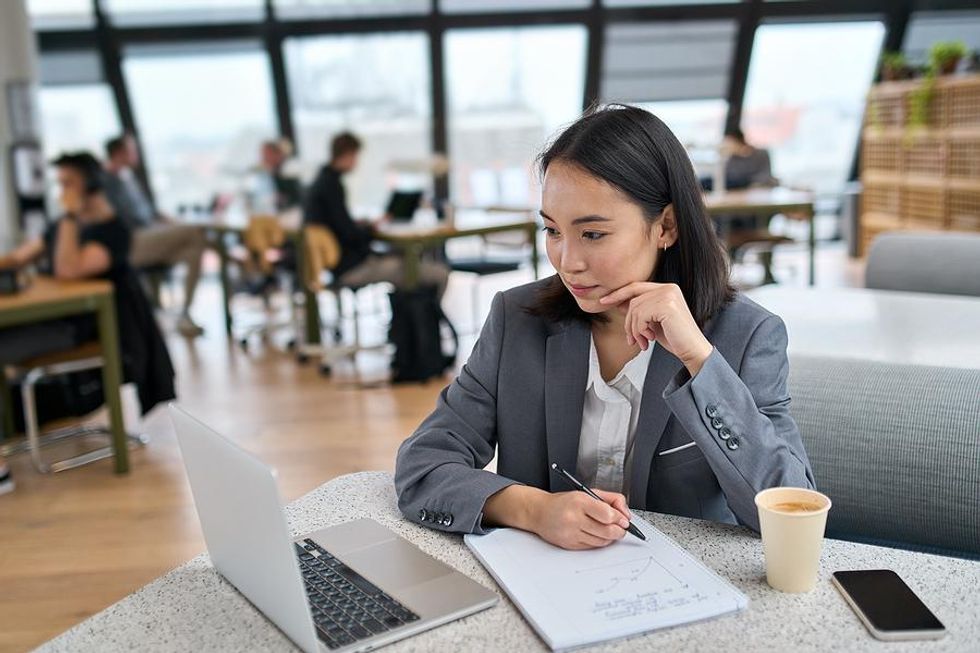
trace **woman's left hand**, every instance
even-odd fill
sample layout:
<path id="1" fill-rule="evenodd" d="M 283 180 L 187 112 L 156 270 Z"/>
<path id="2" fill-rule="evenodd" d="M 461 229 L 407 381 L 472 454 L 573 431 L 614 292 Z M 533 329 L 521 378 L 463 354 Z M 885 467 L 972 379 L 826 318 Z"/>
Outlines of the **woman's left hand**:
<path id="1" fill-rule="evenodd" d="M 713 350 L 712 346 L 702 333 L 691 313 L 680 289 L 676 284 L 666 284 L 650 282 L 635 282 L 621 288 L 600 299 L 600 304 L 613 305 L 626 314 L 625 329 L 628 344 L 638 343 L 645 351 L 654 340 L 680 360 L 688 370 L 692 377 L 697 374 Z"/>

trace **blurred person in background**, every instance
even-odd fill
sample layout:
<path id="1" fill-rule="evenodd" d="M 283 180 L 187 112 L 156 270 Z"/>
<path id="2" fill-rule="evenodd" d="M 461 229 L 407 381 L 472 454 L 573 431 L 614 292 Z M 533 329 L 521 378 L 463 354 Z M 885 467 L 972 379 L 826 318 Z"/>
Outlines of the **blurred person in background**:
<path id="1" fill-rule="evenodd" d="M 726 158 L 725 175 L 727 189 L 741 189 L 751 187 L 773 187 L 778 185 L 778 181 L 772 174 L 770 156 L 768 150 L 761 148 L 757 148 L 748 143 L 741 129 L 736 128 L 726 131 L 721 148 L 722 153 Z"/>
<path id="2" fill-rule="evenodd" d="M 322 168 L 306 194 L 303 205 L 303 223 L 321 225 L 329 229 L 337 239 L 341 249 L 341 258 L 333 273 L 342 285 L 360 286 L 380 282 L 389 282 L 400 288 L 405 284 L 403 256 L 395 254 L 375 254 L 371 249 L 375 227 L 372 221 L 354 221 L 349 212 L 342 177 L 356 167 L 362 145 L 360 139 L 350 132 L 343 132 L 334 137 L 331 144 L 330 162 Z M 440 301 L 448 285 L 449 269 L 444 263 L 422 260 L 419 269 L 419 281 L 422 285 L 435 286 Z"/>
<path id="3" fill-rule="evenodd" d="M 725 178 L 726 190 L 739 190 L 753 188 L 769 188 L 778 186 L 778 181 L 772 174 L 770 155 L 766 149 L 755 147 L 748 143 L 742 130 L 738 127 L 726 131 L 720 150 L 725 162 Z M 731 260 L 740 261 L 747 245 L 755 246 L 764 272 L 763 284 L 776 282 L 772 269 L 772 245 L 781 241 L 781 237 L 770 234 L 769 225 L 772 216 L 760 216 L 756 214 L 734 214 L 715 219 L 716 228 L 725 241 Z"/>
<path id="4" fill-rule="evenodd" d="M 41 271 L 61 280 L 102 279 L 110 281 L 113 285 L 124 381 L 135 383 L 144 415 L 157 404 L 174 398 L 174 372 L 167 348 L 154 318 L 152 309 L 130 264 L 130 232 L 107 197 L 105 186 L 108 176 L 97 159 L 87 151 L 61 155 L 53 164 L 57 170 L 63 216 L 51 225 L 43 236 L 28 240 L 15 250 L 0 257 L 0 268 L 22 268 L 39 261 Z M 0 329 L 0 366 L 14 364 L 40 355 L 68 350 L 98 338 L 97 322 L 92 314 Z"/>
<path id="5" fill-rule="evenodd" d="M 262 143 L 260 151 L 260 160 L 256 182 L 254 205 L 265 207 L 266 211 L 278 213 L 299 206 L 302 201 L 302 186 L 298 176 L 289 170 L 289 164 L 292 153 L 291 143 L 284 139 L 269 140 Z"/>
<path id="6" fill-rule="evenodd" d="M 140 165 L 140 154 L 134 138 L 128 133 L 107 141 L 105 146 L 107 171 L 106 190 L 109 200 L 123 221 L 132 230 L 131 264 L 138 269 L 185 264 L 184 301 L 177 327 L 181 334 L 190 337 L 201 335 L 204 330 L 191 319 L 190 310 L 200 276 L 202 256 L 206 246 L 203 230 L 197 226 L 181 223 L 159 212 L 143 187 L 136 172 Z"/>

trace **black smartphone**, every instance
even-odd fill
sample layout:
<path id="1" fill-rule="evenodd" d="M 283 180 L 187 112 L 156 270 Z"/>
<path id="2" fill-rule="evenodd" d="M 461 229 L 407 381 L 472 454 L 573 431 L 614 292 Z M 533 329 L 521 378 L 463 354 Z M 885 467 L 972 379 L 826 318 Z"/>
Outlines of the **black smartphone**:
<path id="1" fill-rule="evenodd" d="M 895 572 L 890 570 L 860 570 L 856 571 L 837 571 L 832 574 L 832 581 L 848 603 L 875 638 L 885 640 L 938 639 L 945 634 L 945 627 L 938 619 Z"/>

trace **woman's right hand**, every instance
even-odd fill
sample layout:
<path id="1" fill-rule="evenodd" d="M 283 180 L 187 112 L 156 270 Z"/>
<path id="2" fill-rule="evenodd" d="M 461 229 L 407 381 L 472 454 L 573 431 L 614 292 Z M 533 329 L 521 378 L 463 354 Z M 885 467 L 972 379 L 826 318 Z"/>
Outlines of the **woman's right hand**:
<path id="1" fill-rule="evenodd" d="M 621 494 L 596 489 L 592 490 L 603 500 L 599 501 L 580 491 L 551 493 L 536 488 L 514 484 L 489 497 L 484 507 L 484 526 L 509 526 L 532 532 L 552 544 L 567 549 L 588 549 L 606 546 L 624 537 L 629 523 L 629 510 L 625 497 Z"/>
<path id="2" fill-rule="evenodd" d="M 593 489 L 604 501 L 597 501 L 583 492 L 575 491 L 545 494 L 539 497 L 534 512 L 537 516 L 534 532 L 549 543 L 567 549 L 586 549 L 603 547 L 623 538 L 629 523 L 626 501 L 624 495 Z"/>

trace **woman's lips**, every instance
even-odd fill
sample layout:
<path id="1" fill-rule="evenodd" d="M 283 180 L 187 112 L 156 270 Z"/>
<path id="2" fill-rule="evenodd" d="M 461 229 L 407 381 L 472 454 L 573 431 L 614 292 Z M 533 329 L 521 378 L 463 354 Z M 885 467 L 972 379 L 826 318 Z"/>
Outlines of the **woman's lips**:
<path id="1" fill-rule="evenodd" d="M 594 285 L 589 285 L 589 286 L 573 284 L 566 284 L 569 289 L 575 296 L 582 297 L 588 296 L 590 294 L 600 286 Z"/>

